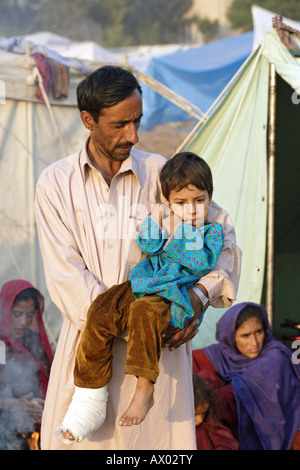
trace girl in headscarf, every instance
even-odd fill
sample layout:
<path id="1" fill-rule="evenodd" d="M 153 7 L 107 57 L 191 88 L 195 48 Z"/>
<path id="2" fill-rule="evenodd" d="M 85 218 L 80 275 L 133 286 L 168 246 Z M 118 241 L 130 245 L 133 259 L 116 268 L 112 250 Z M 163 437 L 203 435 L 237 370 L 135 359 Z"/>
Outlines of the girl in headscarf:
<path id="1" fill-rule="evenodd" d="M 291 450 L 293 438 L 300 426 L 300 365 L 292 360 L 292 351 L 279 341 L 273 338 L 265 307 L 251 302 L 246 302 L 235 305 L 228 310 L 217 323 L 216 336 L 218 343 L 193 352 L 193 364 L 194 372 L 208 368 L 215 371 L 222 380 L 227 391 L 233 390 L 238 422 L 238 439 L 241 450 Z"/>
<path id="2" fill-rule="evenodd" d="M 39 430 L 51 364 L 53 356 L 44 326 L 42 316 L 44 308 L 44 300 L 42 294 L 28 282 L 23 280 L 13 280 L 4 284 L 0 293 L 0 336 L 1 344 L 6 349 L 0 365 L 0 449 L 27 449 L 27 438 L 34 431 Z"/>

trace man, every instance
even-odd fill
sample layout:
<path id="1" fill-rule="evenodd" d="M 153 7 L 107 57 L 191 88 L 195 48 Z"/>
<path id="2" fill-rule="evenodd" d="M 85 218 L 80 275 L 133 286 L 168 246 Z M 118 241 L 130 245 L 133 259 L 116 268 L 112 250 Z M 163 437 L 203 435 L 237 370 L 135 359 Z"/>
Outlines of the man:
<path id="1" fill-rule="evenodd" d="M 66 449 L 55 437 L 55 431 L 62 421 L 73 394 L 73 372 L 75 355 L 89 306 L 97 295 L 115 284 L 119 284 L 127 279 L 131 268 L 143 258 L 135 239 L 138 227 L 137 220 L 145 218 L 152 205 L 161 201 L 158 174 L 165 160 L 162 156 L 142 152 L 132 148 L 138 141 L 138 131 L 142 115 L 142 89 L 132 74 L 119 67 L 106 66 L 97 70 L 79 84 L 77 92 L 78 104 L 84 126 L 91 132 L 83 149 L 73 155 L 58 161 L 46 169 L 39 178 L 36 193 L 36 219 L 48 290 L 52 299 L 63 314 L 63 323 L 52 368 L 42 423 L 42 449 Z M 88 436 L 84 441 L 72 445 L 72 449 L 127 449 L 170 449 L 196 449 L 195 442 L 190 339 L 196 334 L 195 328 L 207 297 L 214 306 L 228 306 L 234 299 L 239 277 L 239 265 L 240 253 L 235 241 L 235 234 L 228 215 L 223 211 L 211 217 L 218 217 L 224 228 L 225 240 L 221 263 L 210 277 L 203 278 L 198 286 L 204 294 L 189 291 L 196 317 L 185 330 L 169 329 L 165 336 L 165 345 L 160 363 L 160 375 L 155 387 L 154 404 L 143 423 L 125 429 L 118 426 L 117 421 L 130 402 L 136 385 L 136 377 L 124 375 L 124 365 L 126 353 L 126 341 L 121 338 L 114 342 L 113 378 L 108 387 L 109 394 L 106 419 L 102 427 Z"/>

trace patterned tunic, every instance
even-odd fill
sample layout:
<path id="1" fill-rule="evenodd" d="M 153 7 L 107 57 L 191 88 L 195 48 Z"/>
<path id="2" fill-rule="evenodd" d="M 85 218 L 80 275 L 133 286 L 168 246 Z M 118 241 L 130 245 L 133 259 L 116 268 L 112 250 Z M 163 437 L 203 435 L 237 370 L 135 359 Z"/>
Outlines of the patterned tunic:
<path id="1" fill-rule="evenodd" d="M 142 224 L 137 240 L 141 250 L 149 256 L 133 268 L 129 276 L 133 293 L 137 299 L 145 295 L 160 295 L 171 301 L 170 308 L 171 319 L 170 324 L 177 327 L 183 328 L 187 319 L 194 315 L 188 293 L 187 288 L 194 286 L 197 281 L 211 270 L 215 265 L 223 245 L 223 230 L 221 225 L 217 222 L 197 228 L 183 223 L 177 225 L 171 236 L 152 218 L 148 217 Z"/>

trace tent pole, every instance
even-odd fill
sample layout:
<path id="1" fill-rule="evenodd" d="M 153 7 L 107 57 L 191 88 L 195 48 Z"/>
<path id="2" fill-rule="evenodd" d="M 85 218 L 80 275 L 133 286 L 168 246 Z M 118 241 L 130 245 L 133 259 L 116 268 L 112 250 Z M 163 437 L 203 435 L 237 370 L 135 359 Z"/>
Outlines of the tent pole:
<path id="1" fill-rule="evenodd" d="M 266 304 L 270 325 L 273 326 L 274 308 L 274 232 L 275 210 L 275 167 L 276 133 L 276 72 L 274 64 L 270 64 L 269 101 L 269 135 L 268 158 L 268 203 L 267 246 L 267 279 L 266 300 Z"/>

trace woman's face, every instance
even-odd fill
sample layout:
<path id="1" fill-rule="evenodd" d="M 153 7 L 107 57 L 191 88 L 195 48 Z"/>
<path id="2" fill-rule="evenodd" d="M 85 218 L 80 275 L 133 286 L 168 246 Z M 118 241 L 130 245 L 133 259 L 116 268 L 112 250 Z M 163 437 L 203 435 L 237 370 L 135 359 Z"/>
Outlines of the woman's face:
<path id="1" fill-rule="evenodd" d="M 35 311 L 35 304 L 33 299 L 29 299 L 27 300 L 23 300 L 18 302 L 14 304 L 11 310 L 10 317 L 10 322 L 9 326 L 11 335 L 16 338 L 22 338 L 26 330 L 32 322 Z"/>
<path id="2" fill-rule="evenodd" d="M 256 317 L 252 317 L 244 322 L 235 332 L 235 338 L 236 346 L 240 353 L 247 357 L 254 359 L 259 355 L 262 349 L 265 335 L 262 323 Z"/>

